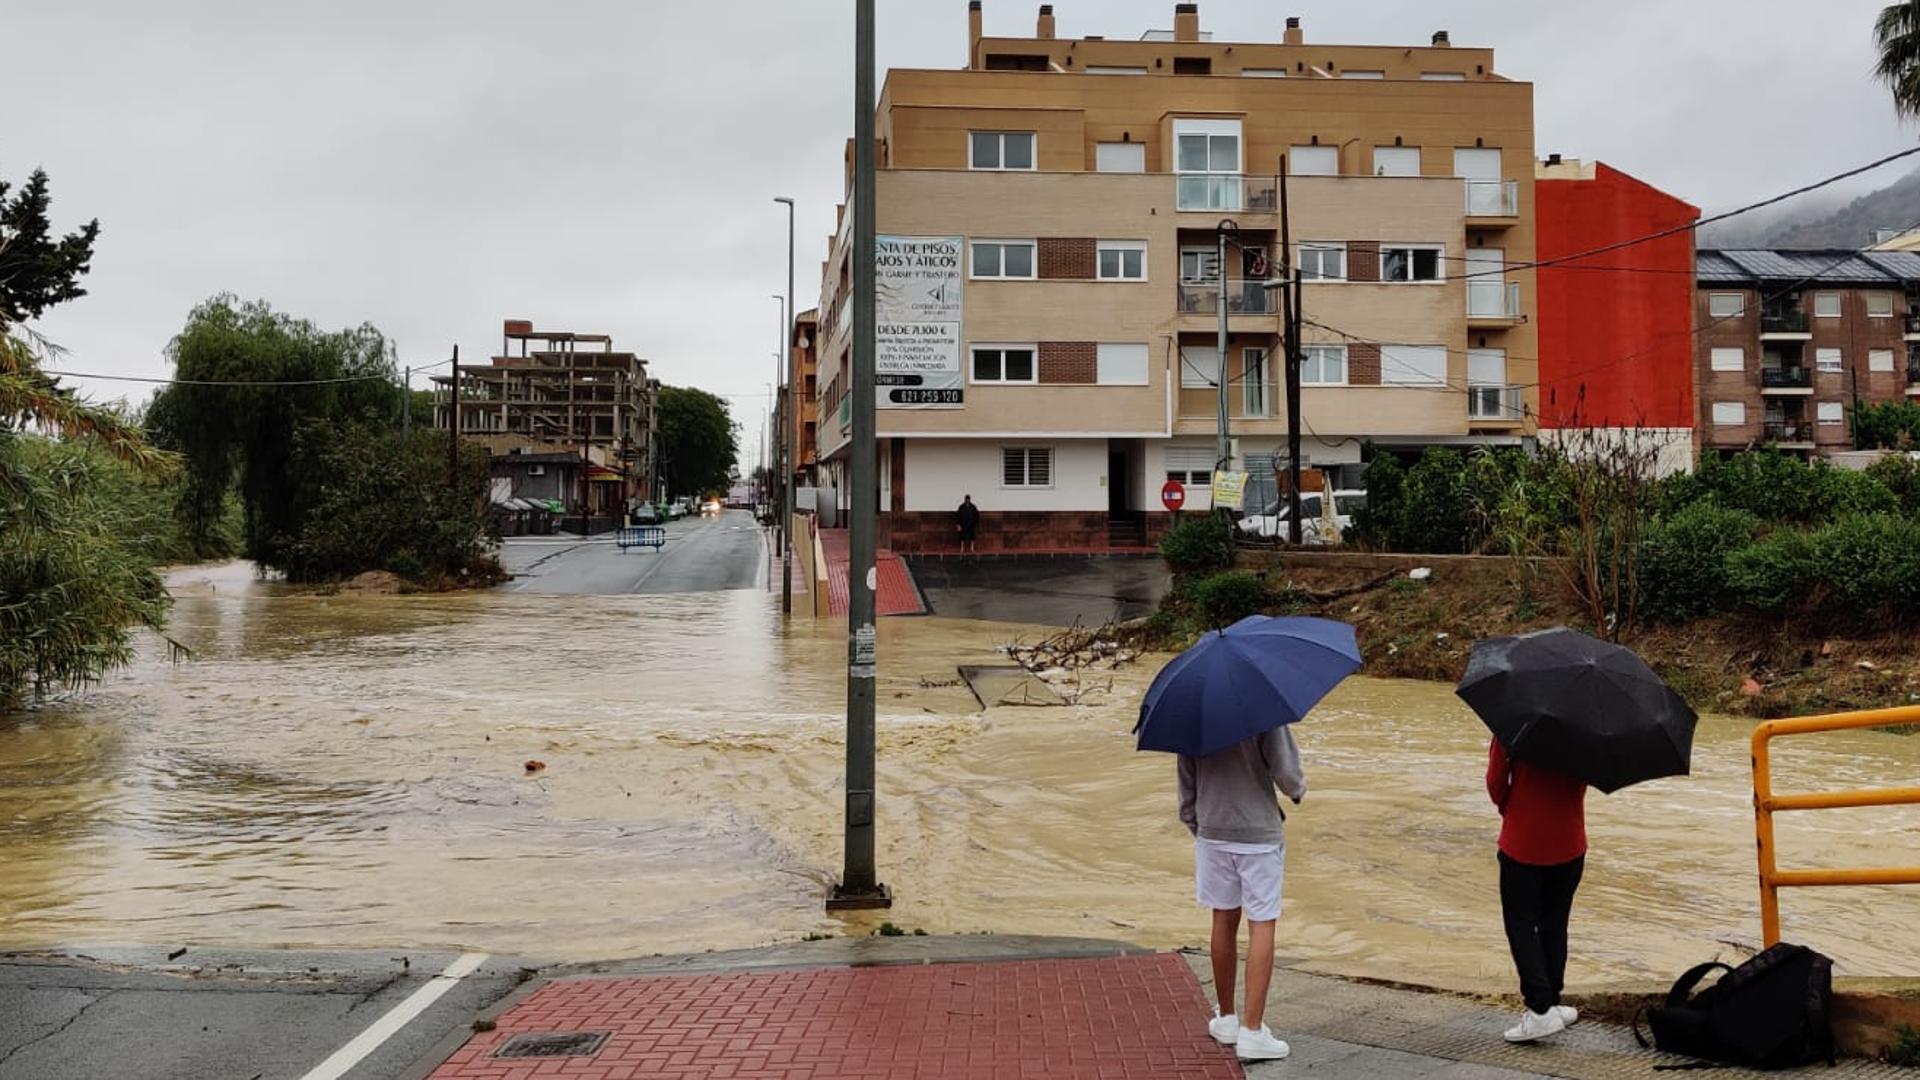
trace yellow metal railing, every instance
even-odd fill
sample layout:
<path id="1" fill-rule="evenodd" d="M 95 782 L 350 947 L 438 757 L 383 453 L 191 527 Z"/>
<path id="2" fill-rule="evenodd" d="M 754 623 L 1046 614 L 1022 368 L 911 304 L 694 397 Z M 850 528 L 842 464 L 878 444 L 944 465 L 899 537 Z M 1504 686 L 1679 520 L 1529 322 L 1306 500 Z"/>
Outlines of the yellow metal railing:
<path id="1" fill-rule="evenodd" d="M 1920 804 L 1920 787 L 1891 788 L 1777 796 L 1772 792 L 1770 741 L 1779 736 L 1880 727 L 1920 725 L 1920 707 L 1899 708 L 1771 721 L 1758 725 L 1751 739 L 1763 938 L 1769 948 L 1780 941 L 1778 891 L 1785 887 L 1889 885 L 1920 884 L 1920 866 L 1866 869 L 1780 870 L 1777 865 L 1773 817 L 1774 812 Z"/>

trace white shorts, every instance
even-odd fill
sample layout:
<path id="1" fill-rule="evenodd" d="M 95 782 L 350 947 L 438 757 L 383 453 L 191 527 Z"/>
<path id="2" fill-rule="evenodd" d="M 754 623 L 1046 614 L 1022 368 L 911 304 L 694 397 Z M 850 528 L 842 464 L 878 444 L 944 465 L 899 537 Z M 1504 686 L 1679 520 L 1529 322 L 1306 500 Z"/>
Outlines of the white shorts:
<path id="1" fill-rule="evenodd" d="M 1200 906 L 1215 910 L 1244 909 L 1248 920 L 1257 922 L 1274 921 L 1280 916 L 1284 865 L 1284 844 L 1240 844 L 1196 838 L 1195 845 L 1197 899 Z"/>

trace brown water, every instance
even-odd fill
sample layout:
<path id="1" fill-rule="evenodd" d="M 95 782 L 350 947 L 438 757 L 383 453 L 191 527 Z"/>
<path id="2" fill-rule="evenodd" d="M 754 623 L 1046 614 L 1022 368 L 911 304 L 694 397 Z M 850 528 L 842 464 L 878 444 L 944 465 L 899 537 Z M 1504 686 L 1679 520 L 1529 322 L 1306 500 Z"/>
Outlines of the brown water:
<path id="1" fill-rule="evenodd" d="M 0 947 L 103 942 L 476 948 L 531 956 L 582 959 L 786 942 L 810 932 L 867 933 L 881 916 L 827 917 L 820 899 L 838 864 L 845 627 L 799 620 L 786 629 L 759 592 L 647 598 L 291 596 L 250 584 L 244 568 L 178 574 L 173 631 L 199 658 L 176 668 L 156 650 L 85 698 L 0 724 Z M 956 664 L 984 662 L 1020 628 L 925 618 L 882 622 L 880 860 L 899 902 L 885 917 L 909 929 L 1094 935 L 1164 946 L 1202 943 L 1205 923 L 1191 902 L 1191 843 L 1174 818 L 1171 759 L 1133 752 L 1127 730 L 1153 665 L 1124 672 L 1093 705 L 979 710 L 965 688 L 921 686 L 951 680 Z M 1508 983 L 1493 877 L 1496 818 L 1483 795 L 1484 730 L 1442 685 L 1352 679 L 1299 729 L 1312 791 L 1291 822 L 1282 951 L 1328 970 L 1478 989 Z M 1745 723 L 1708 718 L 1700 727 L 1694 776 L 1590 800 L 1593 849 L 1577 915 L 1575 981 L 1663 977 L 1758 933 Z M 1785 895 L 1787 935 L 1831 951 L 1848 975 L 1920 974 L 1920 889 L 1799 890 Z M 1920 862 L 1920 814 L 1871 809 L 1783 817 L 1780 840 L 1789 865 L 1875 865 Z M 1920 739 L 1859 732 L 1791 741 L 1779 756 L 1782 791 L 1920 781 Z"/>

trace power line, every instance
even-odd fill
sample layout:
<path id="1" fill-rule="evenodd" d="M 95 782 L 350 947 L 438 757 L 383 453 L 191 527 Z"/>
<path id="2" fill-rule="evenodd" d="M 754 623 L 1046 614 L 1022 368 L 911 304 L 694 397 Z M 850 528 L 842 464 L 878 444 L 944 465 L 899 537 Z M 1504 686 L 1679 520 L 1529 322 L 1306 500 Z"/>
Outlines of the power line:
<path id="1" fill-rule="evenodd" d="M 331 385 L 372 381 L 400 382 L 390 374 L 375 374 L 304 380 L 207 380 L 136 376 L 47 369 L 44 373 L 50 376 L 157 385 L 241 388 L 283 388 Z M 417 374 L 450 364 L 449 359 L 431 365 L 412 367 L 412 372 Z"/>

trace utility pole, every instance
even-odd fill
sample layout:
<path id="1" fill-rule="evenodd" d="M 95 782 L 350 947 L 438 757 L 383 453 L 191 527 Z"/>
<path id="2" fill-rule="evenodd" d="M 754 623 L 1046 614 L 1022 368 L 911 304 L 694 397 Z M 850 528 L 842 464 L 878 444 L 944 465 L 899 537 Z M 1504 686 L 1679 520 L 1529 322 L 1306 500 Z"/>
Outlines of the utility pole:
<path id="1" fill-rule="evenodd" d="M 411 366 L 404 368 L 403 397 L 403 443 L 410 442 L 411 428 Z"/>
<path id="2" fill-rule="evenodd" d="M 452 379 L 451 408 L 449 430 L 449 487 L 457 491 L 459 474 L 459 433 L 461 421 L 460 408 L 460 380 L 459 347 L 456 343 L 453 347 L 453 354 L 451 367 Z"/>
<path id="3" fill-rule="evenodd" d="M 787 527 L 783 503 L 785 486 L 777 480 L 783 452 L 782 443 L 785 420 L 783 410 L 784 340 L 782 346 L 774 351 L 775 378 L 772 390 L 772 430 L 770 446 L 771 454 L 769 482 L 774 485 L 769 501 L 774 517 L 774 531 L 775 551 L 784 555 Z M 786 335 L 787 301 L 776 294 L 779 335 L 783 340 Z"/>
<path id="4" fill-rule="evenodd" d="M 794 477 L 799 425 L 796 421 L 796 374 L 793 356 L 797 313 L 795 286 L 795 227 L 796 205 L 792 198 L 780 197 L 775 200 L 785 205 L 789 211 L 788 252 L 787 316 L 784 332 L 783 351 L 785 355 L 786 398 L 783 404 L 783 418 L 785 467 L 783 476 L 785 524 L 789 527 L 788 541 L 782 562 L 782 613 L 789 616 L 792 611 L 792 559 L 794 543 L 791 533 L 791 525 L 795 515 L 796 490 Z"/>
<path id="5" fill-rule="evenodd" d="M 1289 464 L 1289 542 L 1296 546 L 1302 544 L 1301 453 L 1301 353 L 1302 295 L 1292 256 L 1288 195 L 1289 167 L 1287 156 L 1283 154 L 1280 159 L 1279 185 L 1281 222 L 1283 304 L 1285 319 L 1284 333 L 1285 383 Z M 1331 492 L 1323 494 L 1323 500 L 1331 499 Z"/>
<path id="6" fill-rule="evenodd" d="M 851 500 L 849 586 L 848 714 L 846 752 L 844 863 L 842 878 L 827 900 L 828 910 L 891 907 L 891 893 L 877 879 L 875 860 L 875 704 L 877 652 L 873 582 L 878 503 L 875 412 L 876 296 L 876 213 L 874 0 L 856 0 L 855 174 L 853 259 L 854 265 L 851 402 Z"/>
<path id="7" fill-rule="evenodd" d="M 1216 471 L 1231 471 L 1232 464 L 1229 410 L 1228 350 L 1229 346 L 1229 305 L 1227 283 L 1228 230 L 1233 227 L 1231 222 L 1222 221 L 1217 228 L 1217 353 L 1218 365 L 1217 462 Z"/>

